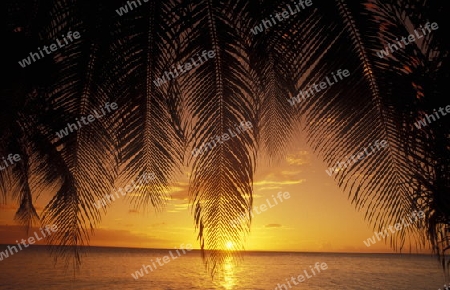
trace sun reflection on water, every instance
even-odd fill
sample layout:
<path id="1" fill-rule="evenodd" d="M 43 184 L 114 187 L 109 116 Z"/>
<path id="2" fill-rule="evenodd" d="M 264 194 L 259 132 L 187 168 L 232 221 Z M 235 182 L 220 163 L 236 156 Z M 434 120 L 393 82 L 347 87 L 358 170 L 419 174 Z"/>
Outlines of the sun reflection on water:
<path id="1" fill-rule="evenodd" d="M 225 288 L 223 289 L 228 289 L 226 290 L 232 289 L 236 286 L 237 280 L 235 273 L 235 265 L 233 262 L 233 257 L 226 257 L 225 260 L 223 267 L 223 270 L 221 274 L 220 280 L 219 284 Z"/>

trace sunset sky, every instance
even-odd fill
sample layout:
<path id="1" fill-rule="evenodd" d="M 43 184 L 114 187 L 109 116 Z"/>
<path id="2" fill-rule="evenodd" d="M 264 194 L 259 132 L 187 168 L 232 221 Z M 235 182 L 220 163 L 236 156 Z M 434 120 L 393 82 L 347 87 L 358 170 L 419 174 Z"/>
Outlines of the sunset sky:
<path id="1" fill-rule="evenodd" d="M 251 230 L 245 248 L 247 250 L 336 252 L 395 252 L 382 242 L 378 242 L 368 248 L 362 243 L 374 233 L 364 219 L 364 212 L 357 212 L 333 179 L 325 172 L 326 164 L 316 157 L 305 142 L 304 136 L 298 135 L 293 138 L 292 146 L 286 157 L 277 164 L 270 164 L 265 160 L 259 160 L 254 183 L 254 205 L 259 206 L 280 192 L 290 192 L 290 198 L 259 214 L 255 214 Z M 157 213 L 150 206 L 144 211 L 133 208 L 127 200 L 122 197 L 112 203 L 91 240 L 91 245 L 121 247 L 166 248 L 178 247 L 182 244 L 192 244 L 194 248 L 199 248 L 193 217 L 189 208 L 187 191 L 189 171 L 187 167 L 185 173 L 171 188 L 171 198 L 165 211 Z M 12 221 L 17 205 L 9 203 L 5 206 L 1 205 L 0 218 L 0 243 L 13 243 L 16 239 L 29 237 Z M 36 204 L 39 213 L 48 201 L 50 196 L 40 198 Z"/>

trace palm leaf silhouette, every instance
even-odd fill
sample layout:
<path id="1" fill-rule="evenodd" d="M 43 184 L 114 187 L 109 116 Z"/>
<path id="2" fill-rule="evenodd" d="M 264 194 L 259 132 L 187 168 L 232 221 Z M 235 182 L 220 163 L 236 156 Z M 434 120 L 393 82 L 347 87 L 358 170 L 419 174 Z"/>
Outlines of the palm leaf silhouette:
<path id="1" fill-rule="evenodd" d="M 7 109 L 3 115 L 1 153 L 18 150 L 23 159 L 21 165 L 0 173 L 0 186 L 2 199 L 13 197 L 21 202 L 16 218 L 28 226 L 38 218 L 32 200 L 50 188 L 55 195 L 40 218 L 43 223 L 57 223 L 61 229 L 50 241 L 65 247 L 58 247 L 58 256 L 75 257 L 75 266 L 80 264 L 79 247 L 88 243 L 90 233 L 100 221 L 101 213 L 94 205 L 95 201 L 110 193 L 114 185 L 123 184 L 145 173 L 154 172 L 157 179 L 138 189 L 138 194 L 130 201 L 137 207 L 163 209 L 169 184 L 185 161 L 192 169 L 189 192 L 200 244 L 208 270 L 213 274 L 234 251 L 221 251 L 226 241 L 233 240 L 237 250 L 242 248 L 251 223 L 252 186 L 257 154 L 262 151 L 275 160 L 283 156 L 295 124 L 302 123 L 312 147 L 331 166 L 374 141 L 384 139 L 390 144 L 386 149 L 336 174 L 337 181 L 358 209 L 366 211 L 366 220 L 377 229 L 395 223 L 414 210 L 424 210 L 427 219 L 392 239 L 390 245 L 401 250 L 407 239 L 421 247 L 427 239 L 444 263 L 449 244 L 448 227 L 450 210 L 448 169 L 449 155 L 448 120 L 444 119 L 418 131 L 412 124 L 441 105 L 448 74 L 448 41 L 445 37 L 444 17 L 448 4 L 419 1 L 381 1 L 370 0 L 350 3 L 339 0 L 317 3 L 254 36 L 251 29 L 292 3 L 285 1 L 275 4 L 271 1 L 235 1 L 231 3 L 199 0 L 188 3 L 172 0 L 163 3 L 152 1 L 119 17 L 114 10 L 125 4 L 121 1 L 102 2 L 64 1 L 31 1 L 20 4 L 7 0 L 8 14 L 6 20 L 9 40 L 23 48 L 10 54 L 19 60 L 30 51 L 70 30 L 79 30 L 82 36 L 80 40 L 23 70 L 11 60 L 11 80 L 1 93 Z M 400 36 L 409 34 L 414 25 L 434 20 L 443 26 L 420 42 L 414 43 L 384 58 L 379 58 L 376 52 Z M 58 140 L 54 134 L 77 118 L 103 106 L 107 102 L 117 102 L 118 110 Z M 309 85 L 320 82 L 338 69 L 349 69 L 349 77 L 293 106 L 287 101 Z M 213 50 L 215 55 L 200 66 L 159 86 L 152 81 L 205 50 Z M 191 156 L 191 150 L 199 147 L 247 120 L 254 127 L 197 156 Z M 233 227 L 231 222 L 243 216 L 243 223 Z M 39 74 L 40 69 L 49 73 L 46 77 Z M 20 17 L 24 12 L 33 17 Z"/>
<path id="2" fill-rule="evenodd" d="M 218 136 L 228 133 L 230 129 L 236 132 L 235 127 L 244 122 L 256 123 L 254 109 L 255 103 L 254 97 L 255 86 L 248 61 L 247 33 L 235 28 L 240 27 L 247 10 L 247 1 L 238 1 L 232 4 L 227 3 L 215 4 L 211 1 L 196 1 L 187 7 L 187 14 L 193 16 L 181 32 L 186 38 L 185 49 L 180 52 L 181 62 L 205 50 L 214 50 L 214 56 L 195 70 L 179 78 L 180 88 L 185 94 L 186 102 L 191 115 L 192 129 L 188 134 L 193 148 L 200 148 L 205 143 Z M 242 248 L 241 231 L 249 231 L 249 223 L 244 222 L 234 228 L 229 221 L 238 219 L 243 213 L 248 215 L 252 202 L 251 195 L 256 149 L 255 132 L 248 130 L 233 137 L 216 147 L 210 149 L 194 158 L 192 168 L 190 191 L 196 225 L 198 229 L 201 248 L 210 250 L 205 264 L 213 273 L 229 254 L 221 251 L 227 241 L 232 240 L 237 248 Z M 227 15 L 223 15 L 222 11 L 237 10 L 241 13 Z M 205 47 L 205 43 L 211 43 L 211 45 Z"/>

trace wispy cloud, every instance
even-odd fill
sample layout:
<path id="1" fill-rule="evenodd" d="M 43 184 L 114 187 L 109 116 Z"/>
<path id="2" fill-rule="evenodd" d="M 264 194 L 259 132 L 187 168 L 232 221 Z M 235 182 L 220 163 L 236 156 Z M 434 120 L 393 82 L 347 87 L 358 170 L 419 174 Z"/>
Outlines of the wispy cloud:
<path id="1" fill-rule="evenodd" d="M 278 190 L 282 188 L 281 186 L 269 186 L 267 187 L 263 187 L 259 188 L 259 191 L 274 191 Z"/>
<path id="2" fill-rule="evenodd" d="M 151 229 L 151 228 L 154 227 L 166 226 L 166 223 L 164 222 L 159 222 L 161 223 L 156 223 L 150 225 L 152 226 L 148 228 Z"/>
<path id="3" fill-rule="evenodd" d="M 174 200 L 172 199 L 181 200 L 187 200 L 188 198 L 188 192 L 189 184 L 185 182 L 175 182 L 170 186 L 168 187 L 166 192 L 167 196 L 164 196 L 165 200 Z M 141 197 L 145 195 L 146 194 L 141 194 L 134 192 L 135 193 L 131 193 L 127 194 L 128 196 L 133 197 Z"/>
<path id="4" fill-rule="evenodd" d="M 180 204 L 173 204 L 173 206 L 174 207 L 167 211 L 169 212 L 177 212 L 186 211 L 188 209 L 189 205 L 188 203 L 184 203 Z"/>
<path id="5" fill-rule="evenodd" d="M 169 199 L 176 200 L 188 200 L 188 194 L 189 184 L 186 182 L 175 182 L 170 186 L 169 187 L 167 193 L 168 193 Z"/>
<path id="6" fill-rule="evenodd" d="M 136 247 L 155 247 L 155 243 L 160 244 L 166 244 L 172 241 L 158 237 L 161 235 L 149 235 L 145 233 L 137 232 L 126 230 L 119 230 L 103 228 L 95 229 L 95 234 L 91 238 L 91 245 L 109 245 L 120 246 L 129 247 L 127 246 Z"/>
<path id="7" fill-rule="evenodd" d="M 285 176 L 286 177 L 298 176 L 298 175 L 303 172 L 300 170 L 295 171 L 283 170 L 282 172 L 281 170 L 281 175 Z"/>
<path id="8" fill-rule="evenodd" d="M 267 228 L 279 228 L 283 226 L 280 224 L 268 224 L 264 226 Z"/>
<path id="9" fill-rule="evenodd" d="M 302 150 L 292 154 L 289 154 L 286 158 L 287 163 L 291 165 L 304 165 L 309 164 L 309 161 L 310 159 L 308 151 Z"/>
<path id="10" fill-rule="evenodd" d="M 300 184 L 304 181 L 306 180 L 304 179 L 299 179 L 301 180 L 296 180 L 292 181 L 288 180 L 282 181 L 264 180 L 253 182 L 254 186 L 268 186 L 285 185 Z"/>

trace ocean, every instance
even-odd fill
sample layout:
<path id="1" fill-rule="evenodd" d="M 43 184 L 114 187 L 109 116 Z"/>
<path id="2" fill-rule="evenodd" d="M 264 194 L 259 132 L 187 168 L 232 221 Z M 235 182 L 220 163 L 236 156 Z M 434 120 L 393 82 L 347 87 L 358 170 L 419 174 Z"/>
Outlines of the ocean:
<path id="1" fill-rule="evenodd" d="M 45 289 L 50 290 L 88 289 L 97 290 L 115 289 L 128 290 L 143 290 L 228 289 L 286 289 L 351 289 L 434 290 L 443 289 L 444 281 L 443 273 L 435 257 L 430 255 L 388 254 L 309 253 L 255 252 L 247 252 L 237 266 L 231 262 L 225 264 L 223 275 L 212 280 L 207 274 L 199 251 L 194 250 L 180 256 L 150 271 L 137 279 L 131 276 L 142 269 L 143 264 L 147 265 L 159 258 L 169 255 L 169 250 L 114 248 L 91 247 L 83 259 L 80 271 L 75 275 L 72 270 L 65 269 L 62 261 L 55 265 L 46 246 L 32 246 L 0 261 L 0 289 L 5 290 Z M 319 262 L 320 274 L 314 265 Z M 299 275 L 303 275 L 303 281 L 298 283 Z M 0 250 L 4 250 L 6 246 L 0 246 Z M 297 278 L 293 283 L 291 277 Z"/>

